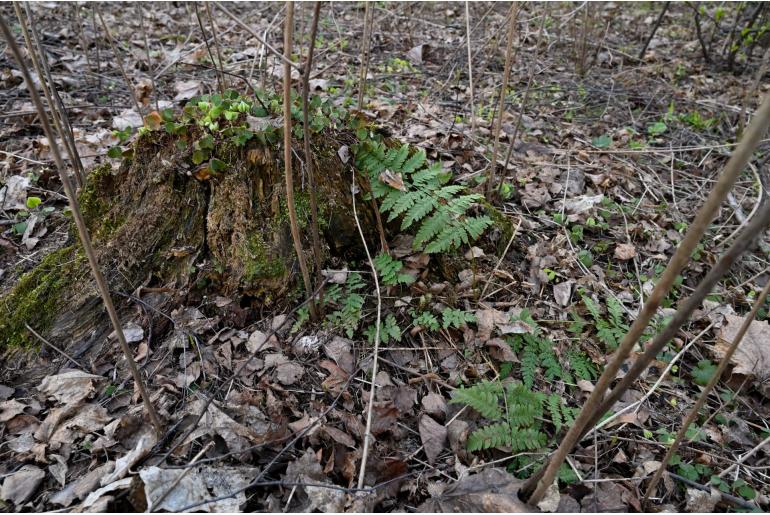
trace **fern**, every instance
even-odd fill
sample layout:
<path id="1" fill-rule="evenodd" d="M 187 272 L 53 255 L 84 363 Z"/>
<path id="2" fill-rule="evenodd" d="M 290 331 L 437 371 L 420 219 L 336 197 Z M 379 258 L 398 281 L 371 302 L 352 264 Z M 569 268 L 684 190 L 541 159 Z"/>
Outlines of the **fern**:
<path id="1" fill-rule="evenodd" d="M 368 140 L 361 142 L 356 151 L 356 166 L 368 174 L 373 195 L 379 200 L 380 210 L 388 216 L 388 222 L 401 218 L 401 230 L 416 229 L 413 248 L 429 253 L 438 253 L 456 249 L 477 239 L 493 223 L 488 216 L 472 216 L 468 213 L 483 197 L 477 194 L 462 194 L 466 188 L 459 185 L 448 185 L 451 175 L 443 170 L 440 163 L 428 164 L 424 150 L 418 150 L 411 153 L 408 145 L 388 149 L 383 143 Z M 406 191 L 391 187 L 378 177 L 386 170 L 395 174 L 401 174 Z"/>
<path id="2" fill-rule="evenodd" d="M 506 447 L 511 445 L 512 432 L 510 424 L 504 422 L 492 424 L 479 429 L 469 435 L 467 443 L 467 449 L 472 452 L 499 447 Z"/>
<path id="3" fill-rule="evenodd" d="M 568 358 L 571 369 L 579 379 L 591 381 L 598 377 L 598 372 L 593 362 L 582 351 L 570 351 L 568 354 Z"/>
<path id="4" fill-rule="evenodd" d="M 562 402 L 560 397 L 556 394 L 552 394 L 548 396 L 548 409 L 551 416 L 551 420 L 554 426 L 557 433 L 560 431 L 563 425 L 562 406 Z"/>
<path id="5" fill-rule="evenodd" d="M 459 329 L 465 327 L 467 323 L 474 323 L 478 320 L 474 313 L 453 308 L 446 308 L 442 313 L 443 326 L 445 329 L 451 327 Z"/>
<path id="6" fill-rule="evenodd" d="M 516 335 L 512 340 L 512 347 L 515 353 L 521 351 L 521 371 L 524 384 L 531 388 L 534 384 L 538 367 L 542 368 L 545 379 L 552 380 L 558 378 L 568 383 L 574 383 L 573 379 L 568 370 L 564 369 L 559 361 L 557 356 L 553 349 L 554 343 L 549 339 L 535 336 L 531 334 Z"/>
<path id="7" fill-rule="evenodd" d="M 392 258 L 388 253 L 382 253 L 375 257 L 374 262 L 375 268 L 384 285 L 389 286 L 394 286 L 400 284 L 411 284 L 415 280 L 412 276 L 404 273 L 400 273 L 403 268 L 403 262 Z"/>
<path id="8" fill-rule="evenodd" d="M 401 330 L 393 314 L 388 314 L 384 322 L 381 321 L 380 326 L 380 341 L 385 344 L 387 344 L 391 341 L 401 342 Z M 376 334 L 376 324 L 371 324 L 364 332 L 367 339 L 371 344 L 373 342 Z"/>
<path id="9" fill-rule="evenodd" d="M 620 341 L 629 329 L 628 325 L 624 323 L 622 306 L 619 301 L 612 297 L 608 298 L 607 303 L 607 308 L 608 318 L 604 318 L 601 313 L 598 305 L 587 295 L 581 293 L 581 297 L 585 306 L 594 322 L 595 327 L 599 340 L 606 345 L 609 350 L 615 350 L 618 346 Z"/>
<path id="10" fill-rule="evenodd" d="M 468 388 L 462 387 L 454 391 L 450 403 L 457 403 L 469 406 L 477 411 L 485 418 L 494 421 L 500 420 L 503 415 L 499 405 L 500 396 L 503 392 L 501 383 L 495 382 L 484 381 Z"/>
<path id="11" fill-rule="evenodd" d="M 460 388 L 453 393 L 451 403 L 461 403 L 472 407 L 493 423 L 477 429 L 469 436 L 467 445 L 470 452 L 498 447 L 510 447 L 517 451 L 534 450 L 546 447 L 547 437 L 540 429 L 540 420 L 543 416 L 544 403 L 546 398 L 543 394 L 532 391 L 524 385 L 510 383 L 504 389 L 502 383 L 498 382 L 483 382 L 469 388 Z M 504 393 L 504 410 L 499 404 Z"/>
<path id="12" fill-rule="evenodd" d="M 521 363 L 521 372 L 524 385 L 531 389 L 534 385 L 534 380 L 536 375 L 536 371 L 539 363 L 539 358 L 536 345 L 527 345 L 522 352 Z"/>
<path id="13" fill-rule="evenodd" d="M 414 317 L 413 322 L 413 326 L 419 326 L 428 331 L 438 331 L 440 327 L 441 327 L 437 318 L 432 313 L 428 312 L 424 312 Z"/>
<path id="14" fill-rule="evenodd" d="M 364 296 L 356 291 L 366 286 L 359 273 L 350 273 L 346 281 L 344 294 L 341 288 L 337 284 L 327 290 L 326 301 L 339 306 L 339 308 L 329 313 L 326 318 L 329 325 L 340 328 L 345 331 L 348 337 L 352 338 L 359 326 L 363 307 L 365 300 Z"/>

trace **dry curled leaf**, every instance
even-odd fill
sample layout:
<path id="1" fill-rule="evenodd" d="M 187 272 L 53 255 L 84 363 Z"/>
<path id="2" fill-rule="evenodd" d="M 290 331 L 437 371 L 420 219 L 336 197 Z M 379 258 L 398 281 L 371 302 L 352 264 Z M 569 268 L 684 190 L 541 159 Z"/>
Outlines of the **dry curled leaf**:
<path id="1" fill-rule="evenodd" d="M 751 321 L 747 331 L 730 360 L 735 367 L 733 371 L 735 373 L 754 377 L 760 381 L 770 378 L 770 326 L 766 321 Z M 713 348 L 717 357 L 721 358 L 726 352 L 744 321 L 744 317 L 727 314 L 716 343 Z"/>
<path id="2" fill-rule="evenodd" d="M 436 422 L 429 415 L 424 415 L 420 418 L 419 425 L 419 431 L 421 439 L 427 458 L 428 464 L 433 464 L 444 448 L 447 438 L 447 430 L 445 426 Z"/>

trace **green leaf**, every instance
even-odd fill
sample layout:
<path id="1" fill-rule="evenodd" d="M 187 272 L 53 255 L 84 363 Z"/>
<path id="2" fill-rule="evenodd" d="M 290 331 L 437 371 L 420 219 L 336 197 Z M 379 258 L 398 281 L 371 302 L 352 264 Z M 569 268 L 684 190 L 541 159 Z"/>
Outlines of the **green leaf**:
<path id="1" fill-rule="evenodd" d="M 596 147 L 601 149 L 608 148 L 612 142 L 612 138 L 608 135 L 605 134 L 592 140 L 592 144 Z"/>
<path id="2" fill-rule="evenodd" d="M 34 209 L 39 205 L 42 203 L 42 199 L 38 197 L 34 196 L 33 196 L 26 198 L 26 205 L 28 209 Z"/>
<path id="3" fill-rule="evenodd" d="M 18 235 L 19 235 L 23 234 L 26 230 L 27 226 L 27 222 L 19 222 L 21 223 L 14 224 L 13 227 L 13 231 Z"/>
<path id="4" fill-rule="evenodd" d="M 202 163 L 206 160 L 208 156 L 208 152 L 203 150 L 195 150 L 192 156 L 192 160 L 194 164 L 198 165 Z"/>
<path id="5" fill-rule="evenodd" d="M 693 379 L 696 384 L 703 386 L 707 385 L 716 371 L 717 365 L 713 364 L 710 360 L 700 360 L 693 369 L 692 372 Z"/>
<path id="6" fill-rule="evenodd" d="M 663 121 L 658 121 L 647 128 L 647 133 L 653 136 L 657 136 L 662 134 L 667 131 L 667 126 Z"/>
<path id="7" fill-rule="evenodd" d="M 119 146 L 114 146 L 109 149 L 107 153 L 107 156 L 111 158 L 121 158 L 122 156 L 122 150 Z"/>
<path id="8" fill-rule="evenodd" d="M 214 172 L 219 172 L 223 171 L 227 169 L 227 164 L 220 160 L 215 158 L 212 158 L 209 163 L 210 169 Z"/>

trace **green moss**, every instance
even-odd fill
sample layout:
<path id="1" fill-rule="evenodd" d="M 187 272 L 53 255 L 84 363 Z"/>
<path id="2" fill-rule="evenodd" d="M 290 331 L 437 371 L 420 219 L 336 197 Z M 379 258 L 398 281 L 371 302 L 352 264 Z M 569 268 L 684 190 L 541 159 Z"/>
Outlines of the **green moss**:
<path id="1" fill-rule="evenodd" d="M 80 275 L 85 258 L 73 245 L 62 248 L 49 254 L 33 270 L 22 276 L 17 285 L 7 294 L 0 298 L 0 347 L 28 347 L 37 343 L 24 325 L 28 324 L 38 332 L 45 332 L 53 322 L 54 316 L 58 313 L 64 291 L 74 284 Z"/>
<path id="2" fill-rule="evenodd" d="M 79 205 L 87 226 L 93 239 L 108 239 L 125 221 L 125 216 L 108 216 L 110 205 L 108 200 L 113 192 L 115 179 L 110 164 L 106 163 L 95 168 L 89 174 L 85 185 L 79 193 Z"/>
<path id="3" fill-rule="evenodd" d="M 253 285 L 257 284 L 261 280 L 267 278 L 279 278 L 284 277 L 287 273 L 286 267 L 280 256 L 271 256 L 268 247 L 263 238 L 261 233 L 256 232 L 249 235 L 245 245 L 243 258 L 244 266 L 242 280 L 246 283 Z"/>

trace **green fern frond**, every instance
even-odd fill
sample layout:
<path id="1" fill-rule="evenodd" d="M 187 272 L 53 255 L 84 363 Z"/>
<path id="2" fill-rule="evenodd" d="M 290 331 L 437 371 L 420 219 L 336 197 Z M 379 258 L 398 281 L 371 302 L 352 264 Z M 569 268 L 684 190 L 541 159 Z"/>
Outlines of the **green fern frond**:
<path id="1" fill-rule="evenodd" d="M 496 421 L 501 419 L 503 415 L 499 405 L 499 397 L 502 392 L 502 385 L 498 382 L 484 381 L 468 388 L 462 387 L 453 391 L 450 403 L 457 403 L 464 404 L 473 408 L 486 418 L 490 420 Z"/>
<path id="2" fill-rule="evenodd" d="M 571 368 L 579 379 L 591 381 L 598 377 L 598 372 L 593 362 L 589 359 L 587 355 L 580 351 L 571 351 L 567 355 Z"/>
<path id="3" fill-rule="evenodd" d="M 521 360 L 521 372 L 524 385 L 530 388 L 534 385 L 534 381 L 536 374 L 536 370 L 539 363 L 539 353 L 536 345 L 533 345 L 525 340 L 526 345 L 522 353 Z"/>
<path id="4" fill-rule="evenodd" d="M 510 425 L 505 422 L 498 423 L 486 426 L 475 431 L 469 435 L 467 443 L 467 449 L 472 452 L 499 447 L 506 447 L 511 445 L 512 433 Z"/>
<path id="5" fill-rule="evenodd" d="M 425 151 L 422 149 L 418 149 L 403 165 L 401 169 L 402 173 L 407 175 L 411 174 L 423 166 L 426 161 L 427 157 Z"/>
<path id="6" fill-rule="evenodd" d="M 520 428 L 512 430 L 511 441 L 510 446 L 516 451 L 532 451 L 540 449 L 546 446 L 547 442 L 547 436 L 536 428 Z"/>
<path id="7" fill-rule="evenodd" d="M 452 308 L 447 308 L 442 312 L 443 326 L 445 329 L 451 327 L 459 329 L 463 328 L 468 323 L 474 323 L 478 320 L 474 313 Z"/>
<path id="8" fill-rule="evenodd" d="M 548 409 L 550 413 L 551 417 L 551 421 L 553 424 L 557 433 L 561 430 L 563 424 L 562 409 L 561 411 L 562 403 L 561 399 L 557 394 L 552 394 L 548 396 Z"/>

